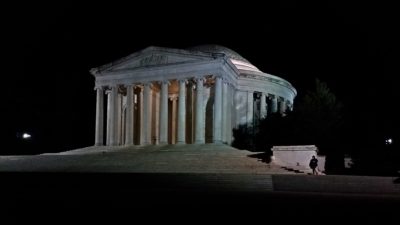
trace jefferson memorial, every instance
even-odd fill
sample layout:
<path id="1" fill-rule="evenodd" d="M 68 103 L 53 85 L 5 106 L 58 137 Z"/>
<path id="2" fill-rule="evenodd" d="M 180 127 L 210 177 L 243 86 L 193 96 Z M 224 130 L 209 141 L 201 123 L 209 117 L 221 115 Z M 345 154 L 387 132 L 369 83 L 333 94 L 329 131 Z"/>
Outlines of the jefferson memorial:
<path id="1" fill-rule="evenodd" d="M 95 89 L 97 93 L 95 138 L 95 146 L 106 145 L 112 146 L 123 145 L 226 143 L 230 145 L 233 140 L 233 129 L 243 126 L 251 130 L 259 121 L 270 113 L 279 112 L 283 114 L 288 110 L 292 110 L 296 90 L 289 82 L 279 77 L 262 72 L 239 54 L 228 48 L 216 45 L 202 45 L 184 49 L 177 49 L 152 46 L 110 63 L 90 70 L 91 74 L 95 77 Z"/>

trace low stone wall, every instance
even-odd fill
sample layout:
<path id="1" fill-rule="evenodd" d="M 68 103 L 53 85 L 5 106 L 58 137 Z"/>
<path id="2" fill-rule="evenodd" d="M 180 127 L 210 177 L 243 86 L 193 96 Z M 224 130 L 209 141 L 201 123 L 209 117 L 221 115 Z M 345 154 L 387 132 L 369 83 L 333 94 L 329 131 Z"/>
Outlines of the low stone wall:
<path id="1" fill-rule="evenodd" d="M 318 159 L 318 171 L 323 172 L 325 171 L 325 156 L 319 156 L 317 147 L 314 145 L 301 145 L 299 146 L 273 146 L 272 150 L 273 154 L 271 161 L 276 164 L 281 166 L 290 167 L 303 167 L 309 170 L 309 163 L 313 155 Z"/>

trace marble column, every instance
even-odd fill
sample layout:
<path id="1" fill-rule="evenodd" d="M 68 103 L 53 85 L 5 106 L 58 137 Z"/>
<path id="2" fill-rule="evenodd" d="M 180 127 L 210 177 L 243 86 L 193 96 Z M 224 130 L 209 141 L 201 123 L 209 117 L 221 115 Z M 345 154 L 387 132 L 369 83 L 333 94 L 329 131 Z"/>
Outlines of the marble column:
<path id="1" fill-rule="evenodd" d="M 234 113 L 235 123 L 234 128 L 238 129 L 242 123 L 243 125 L 245 121 L 242 122 L 242 118 L 241 120 L 242 114 L 242 104 L 243 106 L 242 92 L 238 90 L 234 90 L 234 95 L 233 93 L 234 99 Z"/>
<path id="2" fill-rule="evenodd" d="M 292 110 L 293 112 L 293 105 L 290 101 L 289 103 L 288 101 L 287 106 L 291 112 Z"/>
<path id="3" fill-rule="evenodd" d="M 278 108 L 277 97 L 273 95 L 271 95 L 271 111 L 272 113 L 276 113 L 278 110 Z"/>
<path id="4" fill-rule="evenodd" d="M 118 86 L 113 86 L 112 85 L 111 90 L 110 111 L 110 144 L 111 146 L 115 146 L 118 145 L 117 134 L 117 127 L 118 117 L 117 119 L 118 113 L 117 109 L 118 105 Z"/>
<path id="5" fill-rule="evenodd" d="M 153 113 L 155 118 L 154 120 L 155 122 L 154 126 L 155 144 L 158 145 L 159 143 L 159 138 L 160 130 L 159 132 L 160 124 L 159 125 L 160 117 L 160 92 L 156 92 L 155 95 L 155 105 L 154 103 L 155 112 Z"/>
<path id="6" fill-rule="evenodd" d="M 265 93 L 261 93 L 261 97 L 260 101 L 261 99 L 260 106 L 260 118 L 263 119 L 267 116 L 266 100 L 266 95 Z"/>
<path id="7" fill-rule="evenodd" d="M 196 80 L 196 108 L 195 129 L 195 143 L 197 144 L 201 144 L 205 143 L 205 132 L 204 119 L 203 98 L 204 87 L 203 86 L 204 79 L 203 78 L 199 78 L 197 79 Z"/>
<path id="8" fill-rule="evenodd" d="M 192 81 L 188 82 L 187 90 L 187 94 L 186 99 L 187 99 L 186 104 L 186 142 L 192 144 L 194 141 L 194 101 L 194 95 L 193 90 L 194 86 Z"/>
<path id="9" fill-rule="evenodd" d="M 125 123 L 126 121 L 125 130 L 125 145 L 133 145 L 134 143 L 134 138 L 133 140 L 134 134 L 134 85 L 127 85 L 126 87 L 127 91 L 126 108 L 126 116 Z"/>
<path id="10" fill-rule="evenodd" d="M 279 111 L 281 114 L 285 114 L 286 110 L 286 103 L 284 99 L 282 98 L 280 98 L 279 105 Z"/>
<path id="11" fill-rule="evenodd" d="M 171 123 L 171 144 L 175 144 L 176 142 L 176 123 L 177 125 L 176 116 L 176 110 L 177 106 L 176 102 L 178 98 L 178 96 L 174 95 L 173 94 L 170 98 L 171 102 L 172 101 Z"/>
<path id="12" fill-rule="evenodd" d="M 233 129 L 236 125 L 236 110 L 235 99 L 232 97 L 235 96 L 235 91 L 236 93 L 234 86 L 231 84 L 229 84 L 228 87 L 228 109 L 229 119 L 227 122 L 227 144 L 229 144 L 230 145 L 232 141 L 232 131 Z"/>
<path id="13" fill-rule="evenodd" d="M 213 126 L 214 130 L 213 135 L 213 143 L 222 143 L 222 78 L 220 77 L 216 77 L 215 80 L 215 88 L 214 107 L 214 115 Z"/>
<path id="14" fill-rule="evenodd" d="M 254 100 L 254 95 L 253 97 L 254 92 L 252 91 L 248 91 L 247 94 L 247 126 L 248 128 L 253 127 L 253 118 Z"/>
<path id="15" fill-rule="evenodd" d="M 227 137 L 228 127 L 228 123 L 230 123 L 230 111 L 228 108 L 229 104 L 229 100 L 228 93 L 229 84 L 224 81 L 222 85 L 222 141 L 223 143 L 227 143 Z"/>
<path id="16" fill-rule="evenodd" d="M 179 94 L 178 101 L 179 99 L 178 118 L 178 135 L 177 142 L 178 144 L 182 144 L 186 143 L 185 139 L 186 139 L 186 94 L 186 80 L 179 80 Z"/>
<path id="17" fill-rule="evenodd" d="M 144 108 L 143 112 L 144 132 L 144 144 L 146 145 L 151 144 L 151 135 L 152 111 L 152 84 L 150 83 L 146 83 L 144 86 L 144 100 L 143 104 Z"/>
<path id="18" fill-rule="evenodd" d="M 96 116 L 95 135 L 95 146 L 102 146 L 103 144 L 104 123 L 103 121 L 104 115 L 104 91 L 102 87 L 96 87 L 96 96 L 97 94 L 96 103 Z"/>
<path id="19" fill-rule="evenodd" d="M 107 91 L 106 89 L 107 101 L 107 110 L 106 133 L 106 145 L 109 146 L 110 144 L 110 139 L 111 127 L 110 129 L 111 119 L 110 115 L 111 107 L 111 91 L 109 88 Z"/>
<path id="20" fill-rule="evenodd" d="M 122 126 L 122 98 L 123 100 L 122 94 L 118 93 L 117 95 L 116 108 L 116 139 L 117 145 L 121 145 L 121 139 L 122 130 L 121 132 Z M 119 89 L 118 87 L 117 91 Z"/>
<path id="21" fill-rule="evenodd" d="M 160 136 L 160 144 L 168 144 L 168 87 L 169 83 L 168 81 L 164 81 L 161 83 L 160 110 Z"/>
<path id="22" fill-rule="evenodd" d="M 144 88 L 143 86 L 139 86 L 139 123 L 139 145 L 143 145 L 145 143 L 145 139 L 144 118 L 144 95 L 143 97 Z"/>

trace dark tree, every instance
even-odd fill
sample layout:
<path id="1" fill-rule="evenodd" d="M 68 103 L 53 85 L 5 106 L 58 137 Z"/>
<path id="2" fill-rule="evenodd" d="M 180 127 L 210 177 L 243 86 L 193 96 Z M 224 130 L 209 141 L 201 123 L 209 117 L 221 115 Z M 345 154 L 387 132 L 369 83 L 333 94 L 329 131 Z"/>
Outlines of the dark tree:
<path id="1" fill-rule="evenodd" d="M 335 95 L 331 92 L 326 83 L 322 82 L 318 79 L 315 80 L 315 91 L 309 91 L 299 103 L 295 113 L 297 118 L 294 121 L 296 126 L 302 129 L 296 129 L 296 133 L 302 137 L 302 139 L 315 144 L 319 147 L 321 154 L 327 154 L 339 151 L 342 136 L 340 131 L 343 126 L 343 104 L 337 100 Z"/>
<path id="2" fill-rule="evenodd" d="M 244 129 L 234 131 L 236 143 L 232 145 L 244 149 L 248 149 L 260 151 L 265 151 L 271 154 L 270 150 L 273 145 L 316 145 L 319 150 L 319 154 L 326 155 L 326 169 L 331 171 L 343 168 L 344 150 L 342 147 L 343 143 L 343 104 L 337 100 L 335 95 L 331 92 L 326 83 L 316 79 L 315 84 L 315 90 L 307 92 L 305 96 L 296 103 L 293 111 L 288 111 L 283 115 L 276 113 L 268 115 L 267 118 L 260 122 L 258 132 L 252 137 L 246 133 Z M 245 140 L 251 137 L 254 141 Z"/>
<path id="3" fill-rule="evenodd" d="M 343 160 L 346 147 L 344 140 L 344 131 L 343 133 L 344 124 L 343 105 L 330 90 L 325 82 L 321 82 L 318 78 L 315 82 L 315 90 L 308 92 L 303 99 L 299 101 L 298 107 L 295 113 L 294 125 L 295 135 L 305 142 L 315 144 L 319 150 L 319 154 L 326 155 L 326 170 L 337 172 L 342 169 L 344 165 Z"/>

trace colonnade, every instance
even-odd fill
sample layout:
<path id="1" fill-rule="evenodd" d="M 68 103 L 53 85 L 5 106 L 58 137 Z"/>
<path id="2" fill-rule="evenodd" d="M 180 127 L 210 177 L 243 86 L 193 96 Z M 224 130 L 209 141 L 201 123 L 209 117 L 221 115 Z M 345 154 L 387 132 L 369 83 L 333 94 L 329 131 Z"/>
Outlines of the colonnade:
<path id="1" fill-rule="evenodd" d="M 219 76 L 206 76 L 190 79 L 157 81 L 135 84 L 119 84 L 96 87 L 97 96 L 96 113 L 96 124 L 95 145 L 108 145 L 112 146 L 123 145 L 174 144 L 206 143 L 206 136 L 212 135 L 212 143 L 230 143 L 232 134 L 232 119 L 233 101 L 228 95 L 234 92 L 233 86 Z M 205 112 L 207 104 L 212 104 L 212 116 L 206 116 Z M 206 126 L 206 120 L 212 123 L 212 128 Z"/>

